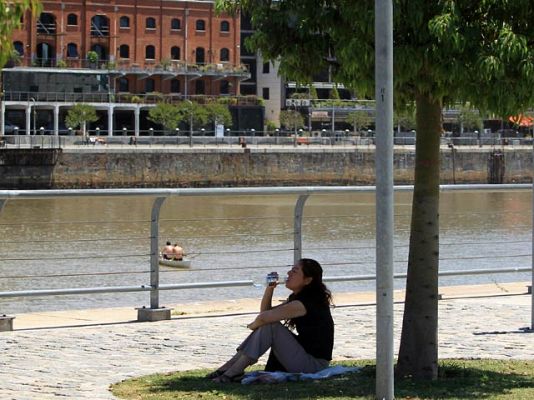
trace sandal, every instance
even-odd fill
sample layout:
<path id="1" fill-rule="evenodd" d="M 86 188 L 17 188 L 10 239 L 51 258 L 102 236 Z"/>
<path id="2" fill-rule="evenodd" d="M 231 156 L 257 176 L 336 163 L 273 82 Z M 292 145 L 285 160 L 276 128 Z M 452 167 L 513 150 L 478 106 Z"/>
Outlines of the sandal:
<path id="1" fill-rule="evenodd" d="M 223 370 L 218 369 L 218 370 L 213 371 L 205 376 L 206 379 L 213 379 L 218 377 L 224 374 L 225 371 Z"/>
<path id="2" fill-rule="evenodd" d="M 214 382 L 219 383 L 230 383 L 234 382 L 236 383 L 240 383 L 244 376 L 244 373 L 240 373 L 238 374 L 233 376 L 229 376 L 223 373 L 211 380 Z"/>

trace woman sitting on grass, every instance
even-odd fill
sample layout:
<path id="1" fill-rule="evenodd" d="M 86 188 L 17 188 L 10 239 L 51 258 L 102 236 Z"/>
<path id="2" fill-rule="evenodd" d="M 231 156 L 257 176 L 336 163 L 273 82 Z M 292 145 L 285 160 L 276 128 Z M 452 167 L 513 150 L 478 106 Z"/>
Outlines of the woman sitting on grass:
<path id="1" fill-rule="evenodd" d="M 296 265 L 289 271 L 285 286 L 293 292 L 286 301 L 278 306 L 272 307 L 272 299 L 277 283 L 269 284 L 266 288 L 261 303 L 260 312 L 254 321 L 246 326 L 253 331 L 237 349 L 236 355 L 218 369 L 206 376 L 214 381 L 224 383 L 241 380 L 246 367 L 255 363 L 268 349 L 272 350 L 265 370 L 276 371 L 314 373 L 328 367 L 332 354 L 334 338 L 334 326 L 330 311 L 331 294 L 322 281 L 322 268 L 317 261 L 305 258 L 298 261 Z M 298 334 L 292 333 L 289 328 L 294 328 Z M 284 326 L 280 321 L 286 321 Z"/>

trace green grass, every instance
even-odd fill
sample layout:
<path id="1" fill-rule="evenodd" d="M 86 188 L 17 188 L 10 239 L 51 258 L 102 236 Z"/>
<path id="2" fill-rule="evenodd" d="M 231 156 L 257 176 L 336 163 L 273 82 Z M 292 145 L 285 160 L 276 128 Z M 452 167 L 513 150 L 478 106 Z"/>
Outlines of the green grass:
<path id="1" fill-rule="evenodd" d="M 360 372 L 322 381 L 275 384 L 244 385 L 236 384 L 217 384 L 205 379 L 206 370 L 198 370 L 146 376 L 128 380 L 112 385 L 111 389 L 114 395 L 122 399 L 179 400 L 286 400 L 323 399 L 334 400 L 357 399 L 374 399 L 375 362 L 364 360 L 338 363 L 343 365 L 364 367 Z M 435 381 L 397 380 L 395 384 L 396 399 L 483 399 L 534 400 L 534 361 L 476 360 L 443 360 L 440 364 L 439 378 Z"/>

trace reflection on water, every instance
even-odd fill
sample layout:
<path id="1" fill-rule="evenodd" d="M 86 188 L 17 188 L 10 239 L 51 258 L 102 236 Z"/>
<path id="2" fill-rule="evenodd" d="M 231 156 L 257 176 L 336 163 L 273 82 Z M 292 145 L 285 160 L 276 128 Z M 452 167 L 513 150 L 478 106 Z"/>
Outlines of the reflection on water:
<path id="1" fill-rule="evenodd" d="M 124 286 L 149 284 L 149 254 L 150 214 L 153 198 L 123 198 L 97 198 L 9 201 L 0 217 L 0 291 L 83 287 Z M 188 252 L 194 253 L 193 268 L 188 271 L 178 271 L 163 267 L 161 271 L 161 284 L 251 279 L 260 282 L 269 271 L 287 272 L 292 261 L 293 235 L 293 212 L 296 196 L 263 196 L 225 197 L 187 197 L 167 199 L 162 208 L 160 224 L 160 243 L 169 240 L 182 244 Z M 441 237 L 440 270 L 478 268 L 529 267 L 531 247 L 531 193 L 525 191 L 496 192 L 442 193 L 440 212 Z M 314 195 L 309 198 L 305 208 L 303 228 L 303 256 L 317 258 L 323 265 L 326 276 L 374 274 L 375 236 L 374 194 L 354 195 Z M 149 293 L 114 293 L 77 296 L 33 297 L 0 299 L 0 313 L 8 313 L 60 309 L 148 305 Z M 408 247 L 411 194 L 397 193 L 395 202 L 395 268 L 397 272 L 405 272 Z M 198 300 L 261 296 L 261 290 L 248 287 L 173 291 L 162 291 L 161 305 Z M 442 278 L 441 285 L 512 280 L 529 280 L 530 274 L 522 274 Z M 345 282 L 329 284 L 334 291 L 372 290 L 375 282 Z M 280 288 L 281 295 L 287 294 L 286 288 Z"/>

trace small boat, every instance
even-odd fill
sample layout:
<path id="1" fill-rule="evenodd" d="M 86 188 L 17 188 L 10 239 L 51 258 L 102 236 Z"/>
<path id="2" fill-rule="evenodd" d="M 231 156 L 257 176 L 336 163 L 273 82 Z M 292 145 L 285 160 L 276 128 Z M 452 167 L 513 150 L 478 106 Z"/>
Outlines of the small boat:
<path id="1" fill-rule="evenodd" d="M 175 268 L 181 268 L 186 269 L 191 267 L 191 265 L 192 261 L 188 259 L 177 260 L 165 259 L 161 257 L 159 259 L 159 265 L 164 266 Z"/>

